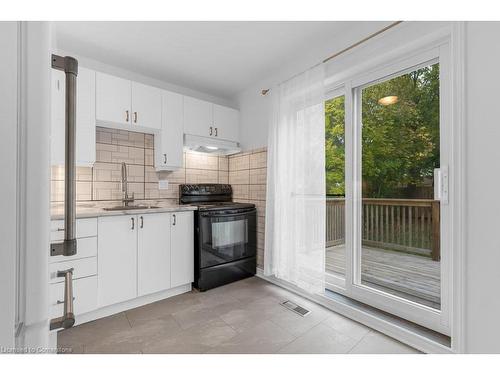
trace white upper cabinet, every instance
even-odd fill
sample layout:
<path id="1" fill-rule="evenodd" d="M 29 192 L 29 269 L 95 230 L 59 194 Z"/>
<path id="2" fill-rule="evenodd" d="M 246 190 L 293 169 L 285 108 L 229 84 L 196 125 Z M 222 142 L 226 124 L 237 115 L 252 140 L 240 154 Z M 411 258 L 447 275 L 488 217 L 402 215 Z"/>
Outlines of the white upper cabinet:
<path id="1" fill-rule="evenodd" d="M 149 294 L 170 288 L 171 253 L 170 248 L 171 235 L 169 229 L 171 217 L 170 213 L 159 213 L 155 214 L 149 214 L 139 215 L 138 218 L 137 264 L 138 296 Z"/>
<path id="2" fill-rule="evenodd" d="M 96 120 L 99 122 L 115 124 L 124 124 L 129 125 L 132 123 L 131 102 L 131 81 L 105 74 L 98 72 L 96 74 Z"/>
<path id="3" fill-rule="evenodd" d="M 194 135 L 208 137 L 214 135 L 213 124 L 213 104 L 205 101 L 186 96 L 184 99 L 184 133 Z"/>
<path id="4" fill-rule="evenodd" d="M 214 104 L 213 107 L 213 119 L 214 133 L 217 138 L 238 142 L 239 140 L 239 111 L 232 108 L 226 107 L 220 105 Z"/>
<path id="5" fill-rule="evenodd" d="M 182 95 L 166 91 L 162 91 L 162 124 L 160 134 L 155 135 L 156 170 L 174 170 L 183 167 L 183 127 L 184 117 L 183 108 L 184 98 Z"/>
<path id="6" fill-rule="evenodd" d="M 132 99 L 131 120 L 133 125 L 155 129 L 161 129 L 162 109 L 162 93 L 160 89 L 153 87 L 144 85 L 136 82 L 132 82 Z"/>
<path id="7" fill-rule="evenodd" d="M 211 103 L 190 97 L 184 97 L 184 133 L 192 135 L 207 137 L 237 142 L 239 141 L 239 111 L 231 108 Z"/>
<path id="8" fill-rule="evenodd" d="M 80 166 L 88 166 L 93 164 L 96 158 L 95 143 L 95 72 L 80 66 L 77 78 L 76 127 L 76 164 Z M 63 71 L 52 70 L 51 103 L 51 165 L 64 165 L 65 154 L 65 75 Z"/>

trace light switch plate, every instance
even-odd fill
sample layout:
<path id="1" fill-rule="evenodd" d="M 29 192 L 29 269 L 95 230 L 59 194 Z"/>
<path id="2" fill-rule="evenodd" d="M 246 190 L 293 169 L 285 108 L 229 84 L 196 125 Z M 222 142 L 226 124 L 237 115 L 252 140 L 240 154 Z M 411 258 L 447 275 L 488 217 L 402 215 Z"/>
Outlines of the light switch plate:
<path id="1" fill-rule="evenodd" d="M 162 190 L 167 190 L 169 188 L 169 184 L 168 180 L 159 180 L 159 189 Z"/>

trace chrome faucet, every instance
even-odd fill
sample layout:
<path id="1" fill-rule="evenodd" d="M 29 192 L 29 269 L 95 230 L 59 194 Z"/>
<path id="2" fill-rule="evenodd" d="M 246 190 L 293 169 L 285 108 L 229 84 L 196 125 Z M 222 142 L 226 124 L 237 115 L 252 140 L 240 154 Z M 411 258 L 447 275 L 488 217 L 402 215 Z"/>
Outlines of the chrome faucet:
<path id="1" fill-rule="evenodd" d="M 123 199 L 122 197 L 122 202 L 125 207 L 128 207 L 130 202 L 134 202 L 134 193 L 132 193 L 132 197 L 128 195 L 128 190 L 127 171 L 127 167 L 125 162 L 122 162 L 122 167 L 121 171 L 122 177 L 122 191 L 124 194 Z"/>

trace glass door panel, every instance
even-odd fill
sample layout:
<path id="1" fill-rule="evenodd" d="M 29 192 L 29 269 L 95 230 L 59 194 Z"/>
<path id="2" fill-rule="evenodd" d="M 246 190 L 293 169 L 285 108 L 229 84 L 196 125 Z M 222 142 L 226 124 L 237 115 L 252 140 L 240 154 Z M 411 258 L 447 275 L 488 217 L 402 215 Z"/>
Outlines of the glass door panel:
<path id="1" fill-rule="evenodd" d="M 440 310 L 441 304 L 440 227 L 440 202 L 434 198 L 435 173 L 440 169 L 440 132 L 439 66 L 437 62 L 387 80 L 361 88 L 361 188 L 362 194 L 360 226 L 361 248 L 358 263 L 361 285 L 422 305 Z"/>
<path id="2" fill-rule="evenodd" d="M 345 239 L 346 235 L 345 186 L 345 95 L 341 95 L 333 98 L 325 102 L 325 170 L 326 182 L 326 246 L 325 269 L 327 273 L 341 278 L 345 278 L 346 270 L 346 243 Z"/>

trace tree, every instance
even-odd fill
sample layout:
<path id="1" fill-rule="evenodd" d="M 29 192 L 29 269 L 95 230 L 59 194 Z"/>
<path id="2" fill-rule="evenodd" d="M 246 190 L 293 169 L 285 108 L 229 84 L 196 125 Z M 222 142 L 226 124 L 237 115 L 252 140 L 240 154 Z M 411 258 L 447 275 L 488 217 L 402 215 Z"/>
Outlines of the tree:
<path id="1" fill-rule="evenodd" d="M 417 187 L 423 186 L 426 181 L 432 181 L 434 167 L 439 169 L 439 64 L 434 64 L 362 89 L 362 161 L 363 197 L 388 198 L 407 197 L 415 193 Z M 344 195 L 344 97 L 339 97 L 326 102 L 325 146 L 326 158 L 326 178 L 327 194 Z M 397 103 L 384 106 L 379 103 L 379 99 L 387 96 L 398 96 Z"/>

